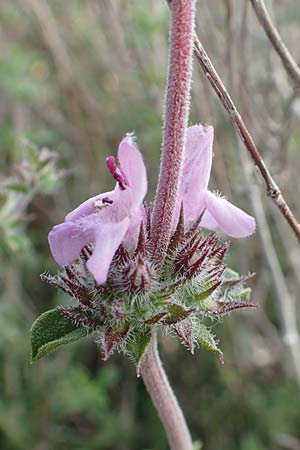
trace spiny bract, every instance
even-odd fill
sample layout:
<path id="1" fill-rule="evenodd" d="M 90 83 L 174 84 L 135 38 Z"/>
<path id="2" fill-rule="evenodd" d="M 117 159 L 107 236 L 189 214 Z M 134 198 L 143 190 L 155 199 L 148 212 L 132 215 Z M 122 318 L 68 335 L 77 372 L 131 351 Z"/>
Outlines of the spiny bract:
<path id="1" fill-rule="evenodd" d="M 242 277 L 225 266 L 224 260 L 229 244 L 221 242 L 215 233 L 205 234 L 199 226 L 201 219 L 186 224 L 182 206 L 177 226 L 171 238 L 163 265 L 157 265 L 153 260 L 151 253 L 151 206 L 146 206 L 147 216 L 144 227 L 141 222 L 138 244 L 131 254 L 121 243 L 111 263 L 106 283 L 100 286 L 96 284 L 93 277 L 86 267 L 86 262 L 93 252 L 93 246 L 85 246 L 78 259 L 71 265 L 64 268 L 63 272 L 55 276 L 43 274 L 42 279 L 66 292 L 74 299 L 75 303 L 71 306 L 57 308 L 60 313 L 79 327 L 83 327 L 94 336 L 96 341 L 101 345 L 104 359 L 107 360 L 115 350 L 121 351 L 130 356 L 139 368 L 150 340 L 152 331 L 176 334 L 193 354 L 195 346 L 201 345 L 222 357 L 222 353 L 210 328 L 206 323 L 236 309 L 257 306 L 249 301 L 250 289 L 244 287 L 244 281 L 253 275 Z"/>

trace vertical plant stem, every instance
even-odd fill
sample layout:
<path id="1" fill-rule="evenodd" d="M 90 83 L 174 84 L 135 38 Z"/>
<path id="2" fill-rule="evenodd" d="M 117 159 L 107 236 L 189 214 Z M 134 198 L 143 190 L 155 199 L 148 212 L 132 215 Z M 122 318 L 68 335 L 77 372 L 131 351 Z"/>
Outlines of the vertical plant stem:
<path id="1" fill-rule="evenodd" d="M 168 77 L 165 102 L 165 111 L 163 135 L 162 154 L 158 184 L 154 204 L 152 223 L 152 241 L 153 257 L 157 262 L 161 262 L 168 246 L 178 199 L 180 178 L 182 170 L 186 132 L 188 118 L 190 98 L 191 72 L 193 47 L 194 15 L 195 0 L 171 0 L 169 3 L 171 11 L 170 47 Z M 158 354 L 156 336 L 153 336 L 151 345 L 148 350 L 141 368 L 141 372 L 144 382 L 164 426 L 172 450 L 192 450 L 193 446 L 189 431 L 181 409 L 174 395 L 164 371 Z"/>
<path id="2" fill-rule="evenodd" d="M 140 371 L 145 385 L 155 406 L 166 431 L 171 450 L 192 450 L 193 446 L 191 438 L 184 416 L 175 396 L 174 395 L 160 360 L 157 347 L 157 340 L 155 335 L 152 340 L 152 343 L 146 355 Z"/>
<path id="3" fill-rule="evenodd" d="M 153 236 L 152 243 L 154 256 L 157 261 L 161 261 L 166 250 L 171 232 L 176 207 L 178 200 L 178 193 L 183 161 L 185 140 L 190 99 L 191 72 L 193 41 L 195 0 L 173 0 L 170 2 L 171 14 L 170 45 L 168 79 L 166 93 L 162 153 L 158 185 L 154 202 L 153 221 Z"/>

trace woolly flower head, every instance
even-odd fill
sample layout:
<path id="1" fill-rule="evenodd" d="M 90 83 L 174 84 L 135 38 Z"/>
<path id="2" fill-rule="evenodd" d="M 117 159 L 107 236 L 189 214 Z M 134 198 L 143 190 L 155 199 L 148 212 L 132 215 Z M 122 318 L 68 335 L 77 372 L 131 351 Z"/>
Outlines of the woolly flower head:
<path id="1" fill-rule="evenodd" d="M 152 253 L 152 243 L 155 238 L 151 222 L 152 216 L 151 206 L 143 202 L 147 189 L 146 171 L 142 157 L 133 140 L 132 135 L 127 135 L 121 142 L 118 152 L 119 166 L 111 155 L 107 160 L 107 166 L 117 183 L 114 190 L 91 198 L 67 215 L 63 223 L 54 227 L 49 236 L 49 243 L 54 258 L 63 268 L 63 272 L 56 276 L 42 275 L 43 279 L 65 291 L 74 299 L 72 306 L 57 308 L 53 314 L 67 325 L 68 333 L 81 335 L 92 334 L 102 348 L 104 359 L 108 359 L 116 349 L 129 355 L 139 367 L 151 338 L 152 330 L 179 335 L 180 339 L 193 354 L 196 345 L 203 345 L 208 349 L 222 356 L 209 325 L 211 320 L 236 309 L 256 306 L 249 302 L 249 290 L 243 286 L 245 279 L 227 268 L 224 261 L 229 244 L 221 242 L 216 233 L 205 233 L 203 228 L 213 231 L 219 227 L 231 237 L 240 238 L 254 233 L 255 223 L 253 218 L 226 200 L 212 193 L 207 189 L 212 163 L 213 128 L 199 125 L 188 129 L 184 164 L 175 216 L 176 221 L 163 263 L 157 264 Z M 40 346 L 32 357 L 38 358 L 42 351 Z"/>

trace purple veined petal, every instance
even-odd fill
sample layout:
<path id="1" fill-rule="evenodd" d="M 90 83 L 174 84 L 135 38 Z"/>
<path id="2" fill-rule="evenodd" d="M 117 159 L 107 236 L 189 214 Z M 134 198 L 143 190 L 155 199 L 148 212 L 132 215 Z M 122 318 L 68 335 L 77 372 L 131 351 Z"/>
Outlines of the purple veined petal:
<path id="1" fill-rule="evenodd" d="M 73 222 L 67 222 L 54 226 L 48 236 L 48 240 L 51 252 L 54 259 L 59 265 L 64 266 L 71 264 L 74 260 L 78 258 L 83 247 L 94 240 L 94 227 L 87 223 L 85 219 L 83 219 L 75 223 Z"/>
<path id="2" fill-rule="evenodd" d="M 232 204 L 230 202 L 215 195 L 209 191 L 206 191 L 204 199 L 205 206 L 208 211 L 216 221 L 218 225 L 225 233 L 234 238 L 243 238 L 249 236 L 254 233 L 256 225 L 254 218 Z"/>
<path id="3" fill-rule="evenodd" d="M 104 199 L 109 199 L 113 202 L 115 195 L 115 191 L 111 191 L 106 193 L 96 195 L 96 196 L 90 198 L 81 204 L 76 208 L 72 211 L 66 215 L 65 220 L 66 222 L 73 221 L 73 222 L 79 219 L 89 215 L 95 212 L 95 207 L 94 209 L 95 202 L 99 203 L 100 202 Z"/>
<path id="4" fill-rule="evenodd" d="M 114 223 L 103 223 L 96 229 L 95 243 L 95 247 L 92 255 L 87 262 L 87 267 L 93 276 L 97 284 L 101 285 L 106 282 L 108 271 L 113 257 L 117 249 L 121 243 L 127 231 L 129 224 L 129 220 L 127 217 L 120 222 Z"/>
<path id="5" fill-rule="evenodd" d="M 121 171 L 123 172 L 129 184 L 132 206 L 133 209 L 141 204 L 147 192 L 147 179 L 146 168 L 141 154 L 135 145 L 131 134 L 127 134 L 120 144 L 118 151 L 118 157 Z M 128 195 L 128 189 L 122 192 L 124 196 Z"/>

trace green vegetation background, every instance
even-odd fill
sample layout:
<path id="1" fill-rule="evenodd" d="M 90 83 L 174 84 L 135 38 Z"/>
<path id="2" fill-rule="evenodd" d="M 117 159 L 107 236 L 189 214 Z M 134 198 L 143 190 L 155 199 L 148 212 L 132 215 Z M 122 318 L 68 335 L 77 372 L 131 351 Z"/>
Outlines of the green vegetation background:
<path id="1" fill-rule="evenodd" d="M 102 362 L 99 349 L 90 341 L 70 345 L 33 365 L 29 365 L 29 329 L 34 319 L 42 312 L 58 304 L 70 302 L 67 297 L 39 281 L 39 274 L 45 271 L 55 272 L 57 268 L 51 257 L 47 242 L 47 234 L 53 225 L 62 221 L 64 214 L 88 197 L 112 188 L 113 183 L 105 168 L 105 156 L 115 153 L 120 140 L 127 131 L 135 131 L 148 168 L 149 184 L 149 199 L 153 198 L 158 171 L 161 137 L 161 117 L 167 58 L 168 12 L 163 0 L 68 0 L 2 0 L 0 7 L 0 151 L 1 159 L 0 236 L 0 450 L 165 450 L 167 446 L 162 428 L 143 386 L 130 362 L 117 355 L 107 363 Z M 224 366 L 212 355 L 200 349 L 193 358 L 175 339 L 165 339 L 161 344 L 162 357 L 195 439 L 207 450 L 275 450 L 300 448 L 300 416 L 299 389 L 282 336 L 277 298 L 266 260 L 265 252 L 257 235 L 246 240 L 233 242 L 230 264 L 241 272 L 255 271 L 257 275 L 252 283 L 253 299 L 261 305 L 260 310 L 235 314 L 215 326 L 225 357 Z M 224 80 L 236 94 L 237 101 L 254 136 L 291 204 L 299 215 L 300 211 L 297 190 L 299 168 L 299 105 L 296 98 L 292 112 L 288 107 L 289 96 L 293 93 L 279 62 L 267 42 L 246 2 L 199 1 L 198 27 L 200 35 Z M 214 166 L 211 187 L 217 187 L 238 205 L 251 212 L 234 130 L 206 79 L 195 64 L 191 122 L 212 123 L 216 129 Z M 298 249 L 294 239 L 278 214 L 263 196 L 265 212 L 289 289 L 299 303 Z M 293 52 L 300 38 L 300 12 L 296 0 L 276 3 L 276 17 L 287 42 Z M 41 149 L 46 147 L 57 152 L 57 162 L 51 157 L 44 168 L 41 155 L 24 143 L 25 138 Z M 31 166 L 25 166 L 15 169 L 24 160 L 30 161 Z"/>

